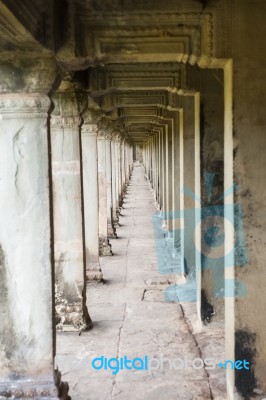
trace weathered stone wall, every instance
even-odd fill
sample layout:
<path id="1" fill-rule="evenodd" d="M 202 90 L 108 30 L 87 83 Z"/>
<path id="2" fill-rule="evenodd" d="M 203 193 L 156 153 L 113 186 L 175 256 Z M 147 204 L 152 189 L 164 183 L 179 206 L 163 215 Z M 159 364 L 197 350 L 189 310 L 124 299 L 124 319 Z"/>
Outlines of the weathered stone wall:
<path id="1" fill-rule="evenodd" d="M 265 233 L 266 215 L 266 196 L 265 183 L 266 159 L 265 155 L 266 141 L 265 129 L 266 125 L 266 93 L 265 76 L 266 54 L 264 49 L 265 45 L 266 29 L 265 21 L 266 11 L 266 2 L 259 0 L 247 0 L 243 1 L 235 0 L 234 5 L 233 30 L 233 52 L 234 74 L 233 78 L 234 112 L 234 178 L 238 185 L 238 189 L 235 195 L 235 199 L 242 207 L 244 218 L 244 230 L 248 260 L 245 264 L 243 254 L 245 250 L 245 244 L 239 251 L 243 258 L 242 265 L 236 267 L 236 278 L 246 286 L 247 294 L 235 300 L 236 312 L 236 351 L 238 357 L 254 356 L 255 379 L 266 389 L 265 377 L 266 373 L 266 347 L 266 323 L 265 314 L 266 294 L 265 251 L 266 237 Z M 238 387 L 243 392 L 247 392 L 254 384 L 252 374 L 241 374 L 237 378 Z M 236 215 L 236 219 L 240 220 L 241 216 Z"/>
<path id="2" fill-rule="evenodd" d="M 224 184 L 224 164 L 223 160 L 224 154 L 224 108 L 223 85 L 223 71 L 218 69 L 207 69 L 200 72 L 200 82 L 201 104 L 200 116 L 201 154 L 201 186 L 202 250 L 202 315 L 203 319 L 209 321 L 213 318 L 220 320 L 224 319 L 224 252 L 223 239 L 224 231 L 223 210 L 224 198 L 223 200 Z M 207 304 L 209 301 L 214 308 Z"/>

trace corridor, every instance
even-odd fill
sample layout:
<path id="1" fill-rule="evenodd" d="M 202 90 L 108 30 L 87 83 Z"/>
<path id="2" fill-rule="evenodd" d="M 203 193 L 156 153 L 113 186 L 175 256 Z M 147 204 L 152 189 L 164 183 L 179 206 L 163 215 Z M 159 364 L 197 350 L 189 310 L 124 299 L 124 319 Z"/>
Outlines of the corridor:
<path id="1" fill-rule="evenodd" d="M 164 400 L 225 399 L 225 382 L 224 371 L 218 368 L 207 371 L 203 368 L 197 369 L 191 366 L 193 359 L 213 357 L 219 362 L 223 357 L 222 329 L 214 324 L 211 330 L 202 329 L 200 333 L 194 332 L 196 317 L 195 303 L 164 302 L 164 291 L 172 282 L 178 282 L 178 275 L 161 275 L 158 270 L 153 218 L 156 213 L 154 198 L 148 182 L 145 178 L 143 166 L 136 163 L 124 200 L 119 221 L 120 226 L 117 230 L 118 238 L 111 240 L 113 257 L 101 257 L 102 270 L 105 278 L 104 283 L 89 283 L 87 289 L 87 305 L 94 324 L 92 331 L 80 333 L 62 332 L 57 334 L 57 350 L 56 363 L 62 373 L 62 379 L 69 382 L 71 400 Z M 108 369 L 96 370 L 92 368 L 92 360 L 101 356 L 119 358 L 126 356 L 131 360 L 137 357 L 143 359 L 148 355 L 150 370 L 121 370 L 115 375 Z M 180 359 L 187 360 L 187 367 L 181 368 Z M 169 364 L 176 359 L 176 369 Z M 162 360 L 160 366 L 157 361 L 152 359 Z"/>
<path id="2" fill-rule="evenodd" d="M 183 400 L 266 400 L 266 394 L 266 284 L 265 261 L 266 235 L 266 156 L 266 81 L 265 77 L 266 53 L 263 49 L 266 33 L 266 1 L 258 0 L 100 0 L 0 0 L 0 321 L 0 400 L 18 399 L 53 400 Z"/>

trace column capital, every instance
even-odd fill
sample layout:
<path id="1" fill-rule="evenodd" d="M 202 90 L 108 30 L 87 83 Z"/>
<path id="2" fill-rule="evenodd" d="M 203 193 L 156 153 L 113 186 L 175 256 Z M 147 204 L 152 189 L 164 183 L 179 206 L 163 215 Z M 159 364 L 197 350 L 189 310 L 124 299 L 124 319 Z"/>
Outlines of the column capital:
<path id="1" fill-rule="evenodd" d="M 108 118 L 104 117 L 102 117 L 100 121 L 98 123 L 98 136 L 100 139 L 104 139 L 111 140 L 113 135 L 114 129 L 113 123 Z"/>
<path id="2" fill-rule="evenodd" d="M 109 141 L 111 141 L 113 138 L 113 132 L 107 132 L 105 136 L 105 139 Z"/>
<path id="3" fill-rule="evenodd" d="M 98 131 L 97 124 L 95 124 L 83 123 L 81 130 L 82 137 L 83 136 L 93 136 L 97 137 Z"/>
<path id="4" fill-rule="evenodd" d="M 116 142 L 121 144 L 123 140 L 123 136 L 120 132 L 116 132 L 113 136 L 113 140 Z"/>
<path id="5" fill-rule="evenodd" d="M 82 135 L 91 136 L 97 136 L 98 128 L 97 124 L 101 118 L 102 117 L 102 113 L 99 106 L 92 100 L 94 99 L 89 98 L 88 101 L 88 107 L 82 116 L 83 120 L 82 131 Z"/>
<path id="6" fill-rule="evenodd" d="M 71 78 L 68 74 L 62 81 L 57 91 L 52 95 L 52 99 L 54 106 L 51 115 L 51 125 L 55 127 L 65 126 L 63 127 L 80 126 L 83 122 L 82 115 L 87 106 L 87 95 L 85 91 L 78 87 L 78 85 L 75 81 L 71 81 Z"/>
<path id="7" fill-rule="evenodd" d="M 9 119 L 13 118 L 17 119 L 30 118 L 47 118 L 48 111 L 51 105 L 51 101 L 47 95 L 38 93 L 0 93 L 0 119 Z"/>
<path id="8" fill-rule="evenodd" d="M 82 118 L 79 116 L 69 116 L 55 115 L 51 115 L 51 126 L 56 127 L 65 126 L 63 127 L 80 126 L 82 123 Z"/>

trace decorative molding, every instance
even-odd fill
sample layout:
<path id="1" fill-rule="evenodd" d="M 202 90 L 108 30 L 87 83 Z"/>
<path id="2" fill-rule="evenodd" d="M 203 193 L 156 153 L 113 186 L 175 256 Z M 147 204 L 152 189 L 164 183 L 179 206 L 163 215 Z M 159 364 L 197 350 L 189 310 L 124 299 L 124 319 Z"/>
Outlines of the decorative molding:
<path id="1" fill-rule="evenodd" d="M 85 31 L 85 37 L 88 56 L 99 59 L 103 58 L 108 60 L 108 62 L 127 61 L 135 62 L 137 61 L 148 62 L 154 60 L 172 62 L 189 62 L 193 64 L 199 61 L 213 56 L 213 25 L 211 13 L 199 13 L 191 12 L 185 13 L 153 12 L 152 16 L 149 12 L 143 13 L 138 13 L 130 12 L 129 14 L 117 13 L 105 15 L 90 14 L 82 18 Z M 94 54 L 91 54 L 91 49 L 93 49 Z"/>
<path id="2" fill-rule="evenodd" d="M 64 74 L 64 78 L 61 82 L 59 89 L 53 94 L 52 99 L 54 106 L 54 108 L 51 114 L 51 126 L 79 126 L 83 123 L 83 119 L 81 117 L 88 105 L 88 95 L 81 86 L 80 88 L 79 82 L 75 81 L 73 72 L 68 72 Z"/>
<path id="3" fill-rule="evenodd" d="M 64 127 L 81 126 L 81 125 L 83 121 L 81 117 L 77 116 L 64 116 L 60 115 L 60 116 L 55 115 L 51 115 L 51 119 L 50 119 L 52 128 L 53 127 L 57 127 L 62 126 Z"/>
<path id="4" fill-rule="evenodd" d="M 97 136 L 97 133 L 98 129 L 97 124 L 91 124 L 87 122 L 83 124 L 81 128 L 81 132 L 82 136 Z"/>
<path id="5" fill-rule="evenodd" d="M 16 93 L 5 93 L 0 95 L 0 119 L 19 119 L 42 118 L 47 118 L 49 109 L 51 105 L 51 101 L 48 96 L 40 94 Z"/>
<path id="6" fill-rule="evenodd" d="M 102 139 L 111 139 L 114 131 L 115 127 L 114 121 L 113 121 L 108 118 L 104 116 L 103 116 L 98 123 L 98 131 L 97 133 L 99 138 Z"/>
<path id="7" fill-rule="evenodd" d="M 97 125 L 97 124 L 103 116 L 103 114 L 100 108 L 91 108 L 91 107 L 87 109 L 82 115 L 84 122 L 85 125 L 89 124 L 90 125 Z"/>

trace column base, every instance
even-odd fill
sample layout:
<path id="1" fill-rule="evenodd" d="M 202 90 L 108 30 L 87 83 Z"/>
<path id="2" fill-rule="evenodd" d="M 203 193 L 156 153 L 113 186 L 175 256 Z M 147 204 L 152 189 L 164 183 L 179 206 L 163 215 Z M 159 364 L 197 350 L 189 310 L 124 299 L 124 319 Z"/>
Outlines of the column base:
<path id="1" fill-rule="evenodd" d="M 109 256 L 113 255 L 111 246 L 109 242 L 108 238 L 99 237 L 99 255 L 102 256 Z"/>
<path id="2" fill-rule="evenodd" d="M 121 211 L 122 205 L 120 208 L 120 206 L 116 208 L 116 214 L 118 219 L 119 219 L 119 215 L 121 215 Z"/>
<path id="3" fill-rule="evenodd" d="M 103 281 L 103 274 L 99 263 L 94 263 L 96 264 L 90 264 L 86 266 L 86 277 L 88 281 L 104 282 Z"/>
<path id="4" fill-rule="evenodd" d="M 120 209 L 123 208 L 123 201 L 124 197 L 123 192 L 121 196 L 120 194 L 120 198 L 118 203 L 119 205 L 119 212 L 120 214 Z"/>
<path id="5" fill-rule="evenodd" d="M 113 224 L 108 224 L 108 229 L 107 227 L 108 233 L 108 238 L 118 239 L 117 238 L 116 230 Z"/>
<path id="6" fill-rule="evenodd" d="M 84 308 L 83 304 L 73 303 L 69 303 L 68 304 L 66 300 L 65 303 L 61 302 L 61 304 L 56 305 L 56 331 L 72 332 L 79 331 L 77 332 L 90 330 L 92 327 L 92 322 L 87 311 L 85 313 L 86 315 L 84 316 Z"/>
<path id="7" fill-rule="evenodd" d="M 112 218 L 113 223 L 114 227 L 120 226 L 119 221 L 119 215 L 118 217 L 117 213 L 115 213 Z"/>
<path id="8" fill-rule="evenodd" d="M 167 221 L 163 221 L 162 223 L 162 227 L 161 227 L 163 231 L 167 231 L 168 230 Z"/>
<path id="9" fill-rule="evenodd" d="M 70 400 L 70 397 L 68 395 L 69 388 L 68 383 L 61 381 L 61 374 L 57 369 L 53 376 L 49 377 L 46 379 L 41 379 L 37 381 L 32 379 L 28 377 L 24 377 L 23 379 L 18 379 L 11 381 L 0 382 L 0 396 L 1 400 L 19 399 L 23 399 L 27 400 L 29 399 L 42 400 L 59 400 L 57 399 L 66 400 Z"/>

